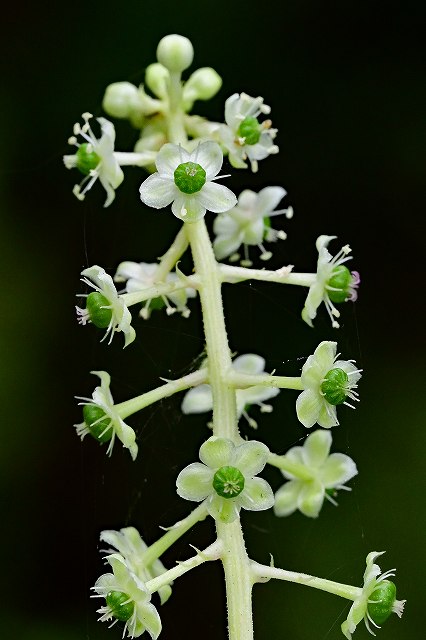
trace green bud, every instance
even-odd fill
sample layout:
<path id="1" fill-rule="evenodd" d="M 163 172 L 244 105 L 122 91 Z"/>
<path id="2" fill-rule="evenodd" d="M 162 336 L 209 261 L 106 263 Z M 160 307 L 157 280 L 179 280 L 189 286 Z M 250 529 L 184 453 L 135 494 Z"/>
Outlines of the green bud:
<path id="1" fill-rule="evenodd" d="M 213 487 L 217 494 L 226 499 L 233 498 L 237 496 L 243 491 L 245 483 L 245 479 L 242 473 L 237 468 L 230 466 L 225 466 L 218 469 L 213 478 Z"/>
<path id="2" fill-rule="evenodd" d="M 378 584 L 369 598 L 368 608 L 368 612 L 374 623 L 380 625 L 385 622 L 392 612 L 396 597 L 396 586 L 392 581 L 384 580 Z"/>
<path id="3" fill-rule="evenodd" d="M 258 121 L 256 117 L 246 117 L 241 123 L 238 129 L 238 135 L 243 138 L 245 138 L 245 144 L 252 145 L 256 144 L 259 141 L 261 133 L 261 128 Z"/>
<path id="4" fill-rule="evenodd" d="M 174 172 L 174 182 L 181 192 L 187 194 L 192 194 L 200 191 L 206 182 L 206 172 L 199 164 L 191 162 L 187 162 L 179 165 Z"/>
<path id="5" fill-rule="evenodd" d="M 321 390 L 327 402 L 333 405 L 338 405 L 343 403 L 347 396 L 348 375 L 345 371 L 339 368 L 334 368 L 327 373 L 321 385 Z"/>
<path id="6" fill-rule="evenodd" d="M 111 438 L 113 434 L 113 431 L 110 425 L 111 420 L 99 406 L 93 405 L 84 405 L 83 410 L 83 415 L 84 421 L 88 428 L 91 435 L 100 442 L 108 442 Z"/>
<path id="7" fill-rule="evenodd" d="M 89 171 L 96 169 L 100 161 L 100 157 L 94 152 L 91 144 L 87 143 L 82 143 L 78 148 L 76 155 L 77 160 L 76 162 L 76 166 L 82 174 L 87 175 L 91 172 Z"/>
<path id="8" fill-rule="evenodd" d="M 96 327 L 103 329 L 108 327 L 112 318 L 112 310 L 109 308 L 105 308 L 111 305 L 105 296 L 99 292 L 93 292 L 88 295 L 86 302 L 86 308 L 89 314 L 90 320 Z"/>
<path id="9" fill-rule="evenodd" d="M 328 294 L 331 301 L 337 303 L 345 302 L 349 295 L 349 291 L 352 280 L 352 275 L 348 268 L 343 265 L 334 267 L 332 274 L 327 284 L 328 286 L 339 290 L 328 290 Z"/>
<path id="10" fill-rule="evenodd" d="M 128 602 L 129 600 L 129 596 L 122 592 L 116 591 L 112 591 L 107 594 L 106 598 L 106 602 L 110 609 L 113 616 L 117 619 L 121 621 L 125 622 L 130 619 L 133 614 L 134 610 L 134 605 L 133 601 Z"/>

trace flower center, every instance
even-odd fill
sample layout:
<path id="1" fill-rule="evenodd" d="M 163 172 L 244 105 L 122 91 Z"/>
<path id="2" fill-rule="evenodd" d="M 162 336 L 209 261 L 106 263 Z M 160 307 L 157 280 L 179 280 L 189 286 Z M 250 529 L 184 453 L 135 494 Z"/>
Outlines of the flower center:
<path id="1" fill-rule="evenodd" d="M 113 434 L 113 430 L 110 426 L 111 420 L 99 406 L 93 405 L 84 405 L 83 410 L 83 415 L 84 421 L 91 435 L 100 442 L 108 442 L 111 438 Z"/>
<path id="2" fill-rule="evenodd" d="M 107 298 L 99 292 L 93 292 L 88 295 L 86 302 L 86 309 L 89 315 L 90 321 L 97 327 L 103 329 L 108 327 L 112 318 L 112 310 L 105 307 L 110 307 L 110 304 Z"/>
<path id="3" fill-rule="evenodd" d="M 322 382 L 321 389 L 323 395 L 327 402 L 333 405 L 343 404 L 347 396 L 348 380 L 349 381 L 347 373 L 343 370 L 339 368 L 333 368 L 327 373 Z"/>
<path id="4" fill-rule="evenodd" d="M 238 131 L 238 135 L 243 138 L 245 138 L 245 144 L 250 145 L 254 145 L 259 141 L 261 134 L 261 127 L 257 119 L 257 118 L 249 116 L 244 119 L 239 126 Z"/>
<path id="5" fill-rule="evenodd" d="M 378 584 L 370 596 L 368 602 L 368 612 L 374 623 L 381 625 L 389 617 L 392 612 L 396 597 L 396 589 L 395 585 L 392 581 L 384 580 Z"/>
<path id="6" fill-rule="evenodd" d="M 93 170 L 97 167 L 100 161 L 100 157 L 94 152 L 91 144 L 87 143 L 82 143 L 79 147 L 76 154 L 76 166 L 82 174 L 87 175 Z"/>
<path id="7" fill-rule="evenodd" d="M 187 162 L 179 165 L 174 172 L 174 182 L 181 192 L 188 194 L 192 194 L 200 191 L 206 182 L 206 172 L 199 164 L 191 162 Z"/>
<path id="8" fill-rule="evenodd" d="M 213 487 L 217 494 L 222 497 L 227 499 L 236 497 L 243 491 L 245 483 L 245 479 L 242 473 L 237 468 L 230 466 L 224 466 L 217 470 L 213 478 Z"/>
<path id="9" fill-rule="evenodd" d="M 331 301 L 337 303 L 345 302 L 351 296 L 351 286 L 353 283 L 353 277 L 348 268 L 343 265 L 339 265 L 334 268 L 331 276 L 327 284 L 328 294 Z"/>
<path id="10" fill-rule="evenodd" d="M 112 591 L 107 594 L 106 598 L 106 602 L 110 609 L 113 616 L 117 619 L 124 622 L 128 620 L 133 615 L 134 609 L 134 605 L 133 601 L 129 601 L 129 596 L 122 592 L 116 591 Z"/>

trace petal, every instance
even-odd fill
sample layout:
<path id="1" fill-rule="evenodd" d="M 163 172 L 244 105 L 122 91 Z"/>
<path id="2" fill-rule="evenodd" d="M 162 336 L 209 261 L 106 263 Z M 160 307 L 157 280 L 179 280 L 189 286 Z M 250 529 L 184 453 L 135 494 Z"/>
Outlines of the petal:
<path id="1" fill-rule="evenodd" d="M 213 491 L 212 484 L 214 472 L 211 469 L 200 463 L 192 463 L 182 470 L 179 474 L 176 481 L 177 491 L 178 495 L 186 500 L 197 501 L 202 501 Z"/>
<path id="2" fill-rule="evenodd" d="M 187 162 L 189 158 L 188 154 L 181 146 L 170 143 L 166 143 L 161 148 L 157 155 L 156 161 L 155 163 L 158 171 L 161 176 L 169 179 L 174 180 L 174 172 L 179 164 Z"/>
<path id="3" fill-rule="evenodd" d="M 142 202 L 147 205 L 156 209 L 160 209 L 170 205 L 177 195 L 178 190 L 173 180 L 167 178 L 163 178 L 157 173 L 149 176 L 141 185 L 139 191 Z"/>
<path id="4" fill-rule="evenodd" d="M 213 243 L 214 252 L 217 260 L 222 260 L 236 252 L 242 243 L 241 236 L 240 232 L 237 231 L 236 235 L 232 236 L 220 236 L 215 239 Z"/>
<path id="5" fill-rule="evenodd" d="M 303 447 L 303 456 L 305 464 L 310 468 L 320 468 L 325 462 L 327 460 L 332 442 L 332 437 L 330 431 L 317 430 L 308 436 Z"/>
<path id="6" fill-rule="evenodd" d="M 306 323 L 313 327 L 312 320 L 316 318 L 318 308 L 322 302 L 324 297 L 325 289 L 323 283 L 320 281 L 316 280 L 312 286 L 309 289 L 304 308 L 302 311 L 302 317 Z"/>
<path id="7" fill-rule="evenodd" d="M 200 197 L 201 191 L 191 196 L 184 194 L 177 189 L 178 193 L 172 205 L 172 211 L 175 216 L 185 222 L 194 222 L 202 218 L 206 212 L 206 207 L 201 203 L 201 199 Z"/>
<path id="8" fill-rule="evenodd" d="M 213 225 L 213 230 L 216 236 L 220 236 L 224 235 L 228 237 L 237 234 L 240 230 L 240 226 L 233 216 L 231 211 L 218 215 L 215 219 Z M 236 209 L 232 210 L 236 212 Z"/>
<path id="9" fill-rule="evenodd" d="M 298 497 L 304 483 L 298 480 L 291 480 L 283 485 L 276 493 L 275 496 L 274 512 L 276 516 L 281 517 L 291 515 L 298 507 Z"/>
<path id="10" fill-rule="evenodd" d="M 226 523 L 231 523 L 239 516 L 240 506 L 236 501 L 236 499 L 225 499 L 216 494 L 212 494 L 212 496 L 207 500 L 206 504 L 209 514 L 216 520 Z"/>
<path id="11" fill-rule="evenodd" d="M 161 620 L 157 610 L 154 605 L 149 602 L 145 602 L 143 603 L 136 603 L 136 615 L 145 628 L 148 632 L 153 640 L 157 639 L 162 629 Z"/>
<path id="12" fill-rule="evenodd" d="M 240 495 L 235 499 L 245 510 L 258 511 L 269 509 L 274 505 L 275 498 L 272 490 L 269 484 L 264 479 L 256 477 L 257 478 L 246 479 L 244 489 Z"/>
<path id="13" fill-rule="evenodd" d="M 266 465 L 269 454 L 269 448 L 264 444 L 257 441 L 250 441 L 238 446 L 235 450 L 233 460 L 233 464 L 242 472 L 246 479 L 254 476 L 261 472 Z"/>
<path id="14" fill-rule="evenodd" d="M 231 465 L 234 458 L 235 445 L 231 441 L 224 438 L 219 438 L 212 436 L 201 445 L 199 453 L 200 460 L 206 465 L 212 469 L 215 470 L 223 466 Z"/>
<path id="15" fill-rule="evenodd" d="M 335 406 L 323 400 L 323 403 L 318 416 L 317 422 L 321 427 L 325 428 L 329 428 L 340 425 L 337 419 L 337 411 Z"/>
<path id="16" fill-rule="evenodd" d="M 216 142 L 211 141 L 207 141 L 199 144 L 191 154 L 191 161 L 199 164 L 206 172 L 206 180 L 209 181 L 219 173 L 223 162 L 223 156 L 221 148 Z"/>
<path id="17" fill-rule="evenodd" d="M 236 371 L 252 375 L 259 374 L 264 372 L 265 362 L 264 358 L 258 355 L 249 353 L 239 356 L 232 362 L 232 366 Z"/>
<path id="18" fill-rule="evenodd" d="M 278 205 L 281 200 L 286 194 L 286 190 L 281 187 L 266 187 L 259 192 L 257 197 L 256 206 L 256 210 L 260 216 L 267 217 Z"/>
<path id="19" fill-rule="evenodd" d="M 296 412 L 299 420 L 306 428 L 310 428 L 317 422 L 323 403 L 322 397 L 317 393 L 309 389 L 307 389 L 298 396 L 296 403 Z"/>
<path id="20" fill-rule="evenodd" d="M 355 364 L 351 362 L 347 361 L 343 361 L 339 360 L 334 363 L 334 368 L 340 368 L 348 374 L 350 384 L 353 386 L 358 382 L 361 377 L 361 373 Z"/>
<path id="21" fill-rule="evenodd" d="M 135 441 L 136 437 L 134 430 L 118 417 L 113 423 L 113 428 L 124 447 L 129 449 L 133 460 L 135 460 L 137 456 L 138 448 Z"/>
<path id="22" fill-rule="evenodd" d="M 185 395 L 181 405 L 181 409 L 184 414 L 202 413 L 204 412 L 211 411 L 213 407 L 213 399 L 210 385 L 203 384 L 189 390 Z"/>
<path id="23" fill-rule="evenodd" d="M 277 396 L 280 392 L 280 389 L 258 385 L 242 390 L 237 390 L 237 401 L 241 402 L 243 406 L 254 404 L 258 404 L 260 405 L 265 401 Z"/>
<path id="24" fill-rule="evenodd" d="M 343 484 L 358 474 L 357 468 L 353 460 L 347 455 L 340 453 L 335 453 L 330 456 L 323 466 L 321 472 L 321 480 L 326 488 L 332 488 Z"/>
<path id="25" fill-rule="evenodd" d="M 318 481 L 314 481 L 305 483 L 299 495 L 298 502 L 298 507 L 301 512 L 308 517 L 316 518 L 318 516 L 324 500 L 324 495 L 325 493 L 323 485 Z"/>
<path id="26" fill-rule="evenodd" d="M 229 189 L 223 185 L 218 184 L 214 182 L 206 182 L 199 193 L 197 195 L 201 204 L 208 210 L 215 213 L 220 213 L 228 211 L 237 205 L 237 199 L 234 193 Z"/>

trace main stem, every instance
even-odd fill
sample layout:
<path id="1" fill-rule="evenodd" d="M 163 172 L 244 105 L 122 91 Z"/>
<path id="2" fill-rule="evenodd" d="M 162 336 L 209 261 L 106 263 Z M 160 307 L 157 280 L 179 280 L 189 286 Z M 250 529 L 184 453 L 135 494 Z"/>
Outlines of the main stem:
<path id="1" fill-rule="evenodd" d="M 208 232 L 203 219 L 194 223 L 189 223 L 185 225 L 193 256 L 195 269 L 200 279 L 199 292 L 203 317 L 209 375 L 213 398 L 213 432 L 215 436 L 227 438 L 238 444 L 240 443 L 235 389 L 226 380 L 226 375 L 231 369 L 231 355 L 227 338 L 221 292 L 221 281 Z M 253 640 L 252 601 L 252 574 L 243 536 L 240 518 L 231 523 L 216 522 L 217 534 L 223 545 L 222 560 L 224 568 L 227 599 L 229 640 Z"/>

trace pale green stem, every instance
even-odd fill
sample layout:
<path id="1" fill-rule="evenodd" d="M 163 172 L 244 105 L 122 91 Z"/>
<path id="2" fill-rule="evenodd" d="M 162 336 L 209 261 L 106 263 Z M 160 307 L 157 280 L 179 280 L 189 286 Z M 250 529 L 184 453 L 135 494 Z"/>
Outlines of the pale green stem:
<path id="1" fill-rule="evenodd" d="M 183 225 L 175 239 L 167 251 L 162 257 L 156 269 L 154 278 L 156 282 L 166 281 L 165 280 L 168 274 L 174 267 L 187 248 L 189 243 L 184 225 Z"/>
<path id="2" fill-rule="evenodd" d="M 273 578 L 277 579 L 305 585 L 328 592 L 353 601 L 360 597 L 362 593 L 362 588 L 355 587 L 316 577 L 302 573 L 294 572 L 252 562 L 251 566 L 254 579 L 260 582 L 266 579 Z"/>
<path id="3" fill-rule="evenodd" d="M 209 382 L 211 386 L 213 398 L 213 434 L 219 437 L 229 438 L 236 443 L 240 442 L 236 402 L 236 392 L 226 381 L 226 376 L 231 370 L 231 355 L 227 339 L 221 293 L 220 275 L 204 219 L 186 225 L 196 271 L 200 278 L 199 294 L 202 308 L 209 374 Z M 227 599 L 229 640 L 253 640 L 252 603 L 252 576 L 250 570 L 250 561 L 247 554 L 239 518 L 231 523 L 216 522 L 218 538 L 223 543 L 223 554 L 222 559 L 225 577 Z"/>
<path id="4" fill-rule="evenodd" d="M 168 136 L 170 141 L 176 144 L 187 142 L 187 137 L 184 125 L 184 114 L 181 106 L 182 102 L 182 95 L 181 74 L 178 72 L 174 72 L 170 71 L 170 81 L 168 86 L 169 96 L 169 107 L 167 119 L 168 129 Z"/>
<path id="5" fill-rule="evenodd" d="M 198 522 L 204 519 L 207 515 L 207 508 L 203 502 L 185 518 L 177 523 L 171 528 L 160 538 L 146 549 L 138 559 L 143 566 L 148 566 L 157 559 L 177 540 L 183 535 L 193 526 Z"/>
<path id="6" fill-rule="evenodd" d="M 233 370 L 226 377 L 226 381 L 231 385 L 236 388 L 242 389 L 254 386 L 259 386 L 299 390 L 303 390 L 303 388 L 300 377 L 294 377 L 276 376 L 265 374 L 256 375 L 240 373 L 240 372 Z"/>
<path id="7" fill-rule="evenodd" d="M 306 466 L 301 463 L 297 463 L 287 459 L 285 455 L 284 456 L 280 456 L 276 454 L 270 453 L 268 459 L 267 463 L 289 473 L 302 480 L 312 480 L 314 476 Z"/>
<path id="8" fill-rule="evenodd" d="M 316 281 L 316 274 L 306 273 L 291 273 L 291 267 L 283 267 L 275 271 L 263 269 L 250 269 L 242 267 L 237 267 L 221 264 L 219 267 L 222 281 L 234 283 L 249 280 L 256 280 L 309 287 Z"/>
<path id="9" fill-rule="evenodd" d="M 203 551 L 199 551 L 197 555 L 185 561 L 181 562 L 176 566 L 157 577 L 147 582 L 145 586 L 146 586 L 149 592 L 153 593 L 162 587 L 169 584 L 192 569 L 202 564 L 207 561 L 213 561 L 219 559 L 222 553 L 222 544 L 219 540 L 217 540 Z"/>
<path id="10" fill-rule="evenodd" d="M 170 381 L 163 385 L 134 398 L 115 405 L 115 409 L 121 418 L 123 419 L 139 411 L 153 403 L 170 396 L 178 392 L 201 384 L 207 381 L 208 377 L 208 373 L 207 369 L 203 368 L 176 380 Z"/>
<path id="11" fill-rule="evenodd" d="M 122 294 L 120 297 L 124 302 L 127 307 L 161 296 L 168 296 L 169 294 L 184 288 L 192 288 L 197 289 L 199 285 L 199 279 L 197 275 L 189 276 L 173 282 L 161 283 L 134 292 Z"/>
<path id="12" fill-rule="evenodd" d="M 114 157 L 117 161 L 120 166 L 136 166 L 141 167 L 153 164 L 155 163 L 157 152 L 153 151 L 146 151 L 144 152 L 114 152 Z"/>

